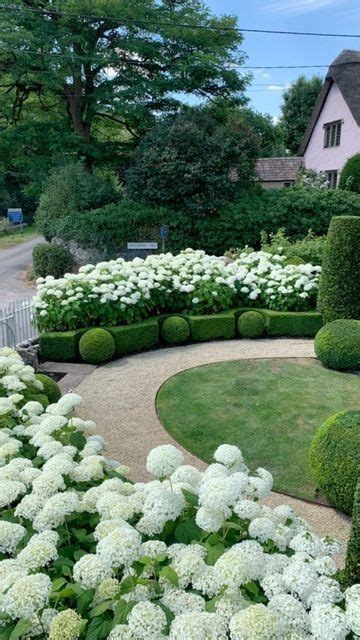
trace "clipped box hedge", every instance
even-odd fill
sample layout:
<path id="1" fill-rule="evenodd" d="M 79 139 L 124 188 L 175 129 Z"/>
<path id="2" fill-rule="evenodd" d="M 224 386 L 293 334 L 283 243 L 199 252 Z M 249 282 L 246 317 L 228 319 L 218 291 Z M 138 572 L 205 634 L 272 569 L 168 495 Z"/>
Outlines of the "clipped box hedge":
<path id="1" fill-rule="evenodd" d="M 79 343 L 81 336 L 88 329 L 84 328 L 74 330 L 61 332 L 55 332 L 40 334 L 39 339 L 39 350 L 41 357 L 47 360 L 60 361 L 77 361 L 80 359 L 79 348 Z"/>
<path id="2" fill-rule="evenodd" d="M 115 356 L 118 357 L 128 354 L 146 350 L 154 347 L 158 344 L 159 336 L 159 331 L 158 318 L 153 318 L 147 319 L 139 323 L 135 323 L 130 325 L 125 325 L 114 327 L 105 327 L 113 336 L 115 343 Z"/>
<path id="3" fill-rule="evenodd" d="M 219 339 L 233 339 L 237 333 L 236 329 L 239 317 L 246 311 L 256 311 L 264 317 L 266 324 L 264 336 L 314 337 L 323 324 L 321 314 L 315 311 L 311 312 L 282 312 L 245 307 L 213 315 L 191 316 L 179 314 L 167 314 L 150 318 L 136 324 L 107 327 L 102 327 L 110 332 L 115 342 L 115 352 L 114 357 L 120 357 L 124 355 L 148 350 L 159 345 L 162 328 L 165 319 L 172 317 L 182 317 L 188 321 L 190 328 L 192 341 L 203 341 Z M 79 346 L 80 338 L 88 328 L 82 328 L 71 331 L 41 334 L 39 338 L 40 352 L 41 357 L 48 360 L 63 361 L 80 361 Z"/>
<path id="4" fill-rule="evenodd" d="M 191 336 L 194 341 L 206 341 L 220 338 L 225 339 L 230 339 L 235 337 L 235 315 L 233 311 L 226 312 L 212 315 L 189 316 L 189 321 L 191 332 Z"/>

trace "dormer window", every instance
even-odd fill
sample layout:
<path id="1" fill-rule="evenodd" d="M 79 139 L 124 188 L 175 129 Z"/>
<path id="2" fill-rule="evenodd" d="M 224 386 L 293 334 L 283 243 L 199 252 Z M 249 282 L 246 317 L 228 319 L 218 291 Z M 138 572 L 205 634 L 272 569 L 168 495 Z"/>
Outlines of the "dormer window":
<path id="1" fill-rule="evenodd" d="M 327 148 L 340 146 L 341 136 L 341 131 L 342 121 L 338 120 L 324 125 L 324 147 Z"/>

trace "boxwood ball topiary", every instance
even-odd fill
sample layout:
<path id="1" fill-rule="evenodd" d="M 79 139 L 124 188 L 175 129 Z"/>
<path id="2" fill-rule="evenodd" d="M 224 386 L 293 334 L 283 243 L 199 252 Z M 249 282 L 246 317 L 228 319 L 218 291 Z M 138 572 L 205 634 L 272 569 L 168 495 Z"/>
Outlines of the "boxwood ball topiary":
<path id="1" fill-rule="evenodd" d="M 86 363 L 95 364 L 99 364 L 112 358 L 115 352 L 115 342 L 113 337 L 107 330 L 100 328 L 93 328 L 95 329 L 90 329 L 84 333 L 80 339 L 79 346 L 79 351 L 82 358 Z"/>
<path id="2" fill-rule="evenodd" d="M 161 331 L 163 339 L 170 344 L 178 344 L 183 343 L 187 341 L 190 335 L 190 328 L 188 323 L 186 319 L 180 316 L 174 316 L 168 318 L 163 322 Z"/>
<path id="3" fill-rule="evenodd" d="M 319 360 L 326 366 L 333 369 L 340 370 L 356 371 L 360 370 L 360 320 L 336 320 L 321 328 L 316 335 L 314 344 L 315 348 L 315 352 Z"/>
<path id="4" fill-rule="evenodd" d="M 324 492 L 327 498 L 332 505 L 348 514 L 352 513 L 353 503 L 360 462 L 360 411 L 352 410 L 337 413 L 326 420 L 318 430 L 313 440 L 310 451 L 310 463 L 311 469 L 319 488 Z"/>
<path id="5" fill-rule="evenodd" d="M 346 318 L 360 319 L 360 253 L 359 249 L 360 243 L 360 216 L 337 216 L 332 218 L 329 228 L 327 239 L 325 243 L 319 287 L 318 306 L 323 316 L 324 322 L 327 323 L 337 319 Z"/>
<path id="6" fill-rule="evenodd" d="M 50 403 L 55 403 L 59 400 L 61 396 L 61 392 L 59 387 L 57 383 L 49 376 L 41 373 L 36 373 L 36 377 L 43 385 L 43 392 L 48 398 Z"/>
<path id="7" fill-rule="evenodd" d="M 240 315 L 238 322 L 238 330 L 240 335 L 244 338 L 255 338 L 260 337 L 264 334 L 266 326 L 266 321 L 262 314 L 256 311 L 247 311 Z"/>

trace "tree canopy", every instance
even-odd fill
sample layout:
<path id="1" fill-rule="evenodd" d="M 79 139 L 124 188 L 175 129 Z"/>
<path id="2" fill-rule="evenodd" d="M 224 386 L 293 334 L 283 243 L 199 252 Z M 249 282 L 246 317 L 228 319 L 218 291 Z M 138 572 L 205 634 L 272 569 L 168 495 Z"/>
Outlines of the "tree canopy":
<path id="1" fill-rule="evenodd" d="M 248 76 L 238 73 L 245 56 L 240 49 L 242 35 L 234 29 L 236 19 L 228 16 L 214 17 L 200 0 L 112 0 L 77 0 L 76 5 L 70 0 L 20 0 L 15 4 L 10 0 L 4 0 L 0 9 L 0 126 L 1 130 L 0 159 L 25 176 L 31 191 L 31 171 L 37 176 L 54 164 L 63 162 L 64 158 L 82 158 L 90 170 L 95 163 L 107 162 L 115 166 L 160 114 L 177 113 L 185 95 L 201 99 L 220 98 L 235 104 L 242 101 Z"/>
<path id="2" fill-rule="evenodd" d="M 313 76 L 310 80 L 301 75 L 297 80 L 283 95 L 282 113 L 281 124 L 283 129 L 285 146 L 292 154 L 297 154 L 301 141 L 311 117 L 315 103 L 322 87 L 322 81 L 320 77 Z"/>

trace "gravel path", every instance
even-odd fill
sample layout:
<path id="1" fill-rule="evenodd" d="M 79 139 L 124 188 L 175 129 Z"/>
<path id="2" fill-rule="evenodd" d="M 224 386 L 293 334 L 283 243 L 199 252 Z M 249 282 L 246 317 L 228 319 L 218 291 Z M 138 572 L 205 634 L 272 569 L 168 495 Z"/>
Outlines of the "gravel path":
<path id="1" fill-rule="evenodd" d="M 188 368 L 205 364 L 229 360 L 264 358 L 314 357 L 313 339 L 291 339 L 282 338 L 251 341 L 247 340 L 237 340 L 196 344 L 147 352 L 120 359 L 98 368 L 75 389 L 83 397 L 83 406 L 79 413 L 83 417 L 94 420 L 97 424 L 99 433 L 105 438 L 108 444 L 107 454 L 132 468 L 132 479 L 139 481 L 150 478 L 145 469 L 146 456 L 151 448 L 160 444 L 172 443 L 181 448 L 163 428 L 158 419 L 155 407 L 156 394 L 160 386 L 170 377 Z M 346 543 L 350 529 L 349 519 L 330 508 L 273 493 L 266 501 L 272 505 L 287 503 L 294 507 L 297 513 L 308 520 L 318 535 L 331 535 Z M 204 469 L 205 464 L 188 452 L 184 451 L 188 463 Z"/>

